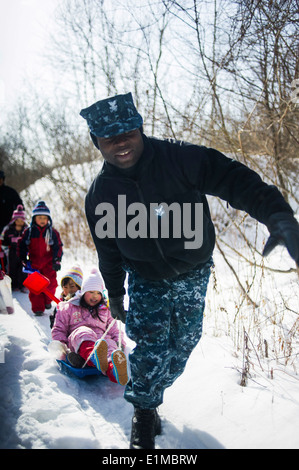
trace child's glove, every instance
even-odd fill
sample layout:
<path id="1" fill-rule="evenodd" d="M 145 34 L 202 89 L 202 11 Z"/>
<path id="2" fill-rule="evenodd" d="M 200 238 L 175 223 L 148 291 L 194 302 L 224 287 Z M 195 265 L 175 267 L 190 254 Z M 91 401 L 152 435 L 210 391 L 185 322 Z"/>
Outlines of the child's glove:
<path id="1" fill-rule="evenodd" d="M 271 215 L 268 220 L 267 226 L 270 233 L 270 236 L 264 248 L 263 252 L 263 256 L 267 256 L 277 245 L 284 245 L 287 249 L 290 255 L 295 261 L 298 267 L 299 265 L 299 225 L 297 221 L 291 214 L 285 213 L 277 213 Z"/>
<path id="2" fill-rule="evenodd" d="M 61 264 L 59 260 L 54 260 L 54 261 L 52 265 L 53 268 L 56 272 L 60 270 L 61 268 Z"/>
<path id="3" fill-rule="evenodd" d="M 113 298 L 109 298 L 109 308 L 111 312 L 111 316 L 115 319 L 117 319 L 124 323 L 126 322 L 126 312 L 124 309 L 124 296 L 118 296 L 120 297 Z"/>
<path id="4" fill-rule="evenodd" d="M 39 271 L 32 268 L 31 263 L 28 259 L 27 261 L 22 261 L 22 265 L 23 265 L 22 271 L 27 274 L 31 274 L 36 271 L 39 272 Z"/>

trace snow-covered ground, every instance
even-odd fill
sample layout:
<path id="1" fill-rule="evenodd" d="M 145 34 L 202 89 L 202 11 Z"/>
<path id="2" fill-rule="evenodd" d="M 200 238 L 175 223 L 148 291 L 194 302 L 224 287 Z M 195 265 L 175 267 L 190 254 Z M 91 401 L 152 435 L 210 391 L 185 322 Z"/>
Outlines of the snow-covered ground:
<path id="1" fill-rule="evenodd" d="M 132 406 L 123 399 L 123 387 L 109 382 L 106 377 L 94 377 L 82 380 L 62 374 L 48 348 L 51 338 L 48 313 L 41 317 L 33 317 L 27 293 L 13 292 L 15 314 L 0 316 L 0 406 L 0 449 L 127 449 L 129 444 L 132 410 Z M 257 373 L 245 388 L 240 386 L 240 366 L 242 359 L 236 352 L 231 337 L 227 335 L 216 335 L 208 320 L 202 339 L 192 354 L 185 371 L 172 387 L 166 391 L 164 403 L 159 409 L 163 424 L 163 434 L 156 439 L 156 449 L 222 449 L 299 448 L 298 424 L 299 416 L 299 378 L 294 370 L 275 365 L 273 380 L 270 373 Z M 69 267 L 67 255 L 62 267 L 62 272 Z"/>

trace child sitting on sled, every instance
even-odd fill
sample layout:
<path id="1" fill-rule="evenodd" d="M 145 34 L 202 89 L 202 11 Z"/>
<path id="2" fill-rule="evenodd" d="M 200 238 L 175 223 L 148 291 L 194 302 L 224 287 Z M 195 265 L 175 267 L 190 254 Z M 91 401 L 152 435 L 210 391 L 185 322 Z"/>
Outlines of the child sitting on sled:
<path id="1" fill-rule="evenodd" d="M 67 301 L 74 297 L 77 291 L 81 289 L 83 278 L 83 274 L 82 270 L 79 265 L 74 265 L 70 270 L 66 272 L 64 276 L 61 279 L 60 283 L 62 290 L 59 300 L 62 301 Z M 50 317 L 50 327 L 53 327 L 57 311 L 56 307 L 53 313 Z"/>
<path id="2" fill-rule="evenodd" d="M 124 385 L 128 382 L 127 362 L 125 354 L 118 346 L 118 342 L 121 343 L 120 347 L 124 350 L 125 346 L 123 335 L 119 330 L 117 324 L 113 319 L 102 293 L 103 291 L 103 282 L 100 273 L 97 269 L 92 269 L 91 274 L 83 281 L 82 288 L 73 298 L 66 302 L 62 302 L 58 304 L 56 317 L 52 331 L 52 339 L 63 343 L 72 351 L 67 354 L 66 360 L 74 367 L 81 368 L 86 364 L 97 368 L 113 382 Z M 105 333 L 106 333 L 105 339 L 101 339 Z"/>

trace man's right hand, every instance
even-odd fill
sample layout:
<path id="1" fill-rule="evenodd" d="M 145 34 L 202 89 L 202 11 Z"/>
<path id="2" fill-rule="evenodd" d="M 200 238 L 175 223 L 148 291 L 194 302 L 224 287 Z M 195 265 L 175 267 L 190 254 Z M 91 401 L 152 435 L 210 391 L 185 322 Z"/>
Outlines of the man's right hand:
<path id="1" fill-rule="evenodd" d="M 115 319 L 117 319 L 121 321 L 121 322 L 125 324 L 126 320 L 126 312 L 124 309 L 124 296 L 118 296 L 120 297 L 113 298 L 109 298 L 109 308 L 111 312 L 111 316 Z"/>

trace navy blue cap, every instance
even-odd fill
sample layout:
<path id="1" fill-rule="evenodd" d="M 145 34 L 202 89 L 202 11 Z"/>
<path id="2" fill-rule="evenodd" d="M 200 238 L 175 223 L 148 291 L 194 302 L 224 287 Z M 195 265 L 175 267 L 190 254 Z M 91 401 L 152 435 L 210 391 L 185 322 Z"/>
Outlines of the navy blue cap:
<path id="1" fill-rule="evenodd" d="M 133 101 L 131 92 L 126 94 L 118 95 L 97 102 L 87 108 L 81 110 L 80 115 L 86 120 L 92 135 L 98 137 L 107 138 L 131 131 L 140 128 L 143 124 L 143 120 L 140 114 L 138 113 Z"/>

